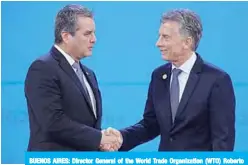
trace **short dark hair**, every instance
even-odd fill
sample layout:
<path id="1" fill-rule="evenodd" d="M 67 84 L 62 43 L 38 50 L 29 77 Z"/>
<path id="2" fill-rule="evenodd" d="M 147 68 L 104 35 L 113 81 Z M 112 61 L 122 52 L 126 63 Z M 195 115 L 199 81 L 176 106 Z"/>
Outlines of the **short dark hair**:
<path id="1" fill-rule="evenodd" d="M 55 26 L 55 33 L 54 31 L 55 39 L 55 43 L 60 43 L 63 41 L 62 38 L 61 34 L 63 31 L 68 32 L 73 36 L 75 35 L 77 23 L 77 18 L 79 15 L 82 16 L 86 17 L 93 18 L 93 13 L 89 9 L 85 7 L 80 5 L 70 4 L 61 9 L 58 13 L 56 17 Z"/>

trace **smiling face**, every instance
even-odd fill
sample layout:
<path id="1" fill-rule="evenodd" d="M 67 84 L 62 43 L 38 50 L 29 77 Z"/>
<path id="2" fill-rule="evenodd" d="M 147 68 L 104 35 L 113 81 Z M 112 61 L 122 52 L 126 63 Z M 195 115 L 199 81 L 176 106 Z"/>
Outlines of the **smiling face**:
<path id="1" fill-rule="evenodd" d="M 166 22 L 161 24 L 159 31 L 159 37 L 157 42 L 156 45 L 159 48 L 163 59 L 170 62 L 176 62 L 179 60 L 180 56 L 183 56 L 185 51 L 186 46 L 185 43 L 185 39 L 180 33 L 180 25 L 176 22 L 172 21 L 168 21 Z"/>

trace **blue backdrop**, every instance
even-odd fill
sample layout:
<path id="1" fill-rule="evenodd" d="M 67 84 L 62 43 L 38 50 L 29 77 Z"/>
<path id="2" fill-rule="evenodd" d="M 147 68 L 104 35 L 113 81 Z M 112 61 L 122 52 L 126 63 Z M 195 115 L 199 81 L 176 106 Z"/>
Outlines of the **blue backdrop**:
<path id="1" fill-rule="evenodd" d="M 198 51 L 204 59 L 220 67 L 226 71 L 231 75 L 234 85 L 237 102 L 236 117 L 236 135 L 235 151 L 248 151 L 248 145 L 247 141 L 248 137 L 248 112 L 246 107 L 248 88 L 247 63 L 248 59 L 247 52 L 248 24 L 247 20 L 248 10 L 248 2 L 75 2 L 84 5 L 93 10 L 95 14 L 97 43 L 93 52 L 93 56 L 82 61 L 96 72 L 102 93 L 103 99 L 103 128 L 110 126 L 118 128 L 122 128 L 135 123 L 141 118 L 144 108 L 150 75 L 154 68 L 164 63 L 161 59 L 159 51 L 155 46 L 158 35 L 158 31 L 160 23 L 160 19 L 163 12 L 175 8 L 188 8 L 193 10 L 199 14 L 202 19 L 204 29 L 203 36 Z M 2 90 L 2 163 L 24 163 L 24 152 L 26 151 L 29 135 L 29 130 L 27 110 L 24 94 L 24 81 L 28 67 L 37 57 L 49 51 L 54 39 L 53 34 L 55 17 L 58 10 L 65 5 L 73 2 L 2 2 L 2 80 L 1 84 Z M 158 146 L 158 139 L 138 147 L 132 151 L 156 151 Z"/>

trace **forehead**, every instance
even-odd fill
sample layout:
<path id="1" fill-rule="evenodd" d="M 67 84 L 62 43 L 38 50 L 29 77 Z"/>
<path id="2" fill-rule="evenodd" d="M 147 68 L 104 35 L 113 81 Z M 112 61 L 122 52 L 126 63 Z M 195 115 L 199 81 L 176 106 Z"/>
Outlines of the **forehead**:
<path id="1" fill-rule="evenodd" d="M 163 23 L 161 23 L 159 31 L 160 34 L 170 34 L 179 33 L 180 25 L 178 22 L 172 21 L 166 21 Z"/>
<path id="2" fill-rule="evenodd" d="M 81 16 L 78 16 L 77 19 L 77 25 L 79 29 L 84 30 L 95 30 L 95 23 L 93 19 L 93 18 Z"/>

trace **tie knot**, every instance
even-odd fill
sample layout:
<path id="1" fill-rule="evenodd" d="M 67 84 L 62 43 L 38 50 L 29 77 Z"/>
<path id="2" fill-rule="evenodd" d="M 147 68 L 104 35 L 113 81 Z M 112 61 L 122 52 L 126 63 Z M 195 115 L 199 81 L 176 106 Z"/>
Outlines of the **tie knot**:
<path id="1" fill-rule="evenodd" d="M 177 77 L 182 71 L 181 69 L 174 68 L 172 72 L 173 72 L 173 75 Z"/>
<path id="2" fill-rule="evenodd" d="M 80 64 L 78 62 L 74 62 L 72 66 L 72 67 L 78 71 L 79 69 L 80 71 Z"/>

